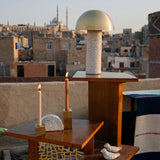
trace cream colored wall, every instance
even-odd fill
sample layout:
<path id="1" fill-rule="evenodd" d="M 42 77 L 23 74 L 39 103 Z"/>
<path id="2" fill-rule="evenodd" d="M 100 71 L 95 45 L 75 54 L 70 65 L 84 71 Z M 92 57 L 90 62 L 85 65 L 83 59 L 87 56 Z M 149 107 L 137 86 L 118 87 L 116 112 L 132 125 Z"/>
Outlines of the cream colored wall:
<path id="1" fill-rule="evenodd" d="M 37 87 L 38 83 L 0 83 L 0 118 L 3 122 L 0 126 L 7 127 L 11 127 L 37 118 L 38 113 L 37 104 Z M 65 94 L 64 82 L 42 82 L 42 97 L 43 115 L 50 114 L 50 113 L 60 115 L 58 116 L 62 117 L 62 111 L 64 108 L 65 100 L 64 102 Z M 88 86 L 87 82 L 69 82 L 70 107 L 73 111 L 73 118 L 77 118 L 88 119 Z M 124 86 L 124 91 L 145 90 L 160 89 L 160 78 L 158 79 L 152 79 L 140 80 L 139 82 L 125 83 Z M 124 96 L 124 103 L 123 110 L 128 111 L 130 107 L 130 100 Z"/>
<path id="2" fill-rule="evenodd" d="M 22 47 L 24 47 L 28 48 L 28 38 L 26 38 L 22 36 L 21 39 L 22 43 Z"/>
<path id="3" fill-rule="evenodd" d="M 37 118 L 38 113 L 37 102 L 37 87 L 38 83 L 1 83 L 0 86 L 0 118 L 3 122 L 0 126 L 11 127 Z M 59 115 L 60 117 L 62 116 L 62 112 L 64 108 L 65 103 L 64 98 L 65 100 L 65 93 L 64 82 L 46 82 L 48 83 L 43 82 L 42 85 L 42 97 L 43 115 L 50 114 L 50 113 Z M 72 107 L 73 113 L 73 118 L 82 118 L 86 119 L 87 117 L 87 83 L 83 83 L 71 82 L 69 85 L 70 91 L 69 89 L 70 98 L 69 96 L 70 102 L 69 101 L 71 109 Z"/>

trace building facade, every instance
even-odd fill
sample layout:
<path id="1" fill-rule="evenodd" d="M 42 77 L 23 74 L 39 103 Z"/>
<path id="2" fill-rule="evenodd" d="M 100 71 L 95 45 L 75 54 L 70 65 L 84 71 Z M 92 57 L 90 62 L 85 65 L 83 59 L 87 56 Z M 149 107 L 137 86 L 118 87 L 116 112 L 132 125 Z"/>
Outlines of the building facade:
<path id="1" fill-rule="evenodd" d="M 38 37 L 33 39 L 33 60 L 36 61 L 56 61 L 57 76 L 58 75 L 65 75 L 66 71 L 74 73 L 74 70 L 80 69 L 84 69 L 85 68 L 86 56 L 86 47 L 84 46 L 80 47 L 82 48 L 77 48 L 77 43 L 75 38 L 65 38 L 47 37 Z"/>
<path id="2" fill-rule="evenodd" d="M 9 64 L 12 62 L 17 62 L 18 60 L 18 47 L 19 41 L 18 37 L 12 36 L 8 36 L 10 37 L 0 37 L 0 76 L 9 76 Z"/>
<path id="3" fill-rule="evenodd" d="M 48 62 L 22 62 L 10 63 L 10 77 L 55 77 L 56 75 L 56 62 L 52 61 Z"/>
<path id="4" fill-rule="evenodd" d="M 151 78 L 155 78 L 160 77 L 160 11 L 158 12 L 152 13 L 148 15 L 149 23 L 149 77 Z"/>

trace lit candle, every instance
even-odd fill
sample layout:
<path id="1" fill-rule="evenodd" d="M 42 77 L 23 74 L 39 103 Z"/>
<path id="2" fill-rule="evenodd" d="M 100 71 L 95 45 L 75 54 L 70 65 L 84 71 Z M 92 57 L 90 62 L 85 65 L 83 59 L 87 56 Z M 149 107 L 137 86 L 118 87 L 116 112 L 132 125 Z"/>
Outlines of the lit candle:
<path id="1" fill-rule="evenodd" d="M 68 111 L 69 109 L 69 84 L 68 73 L 67 71 L 65 78 L 66 76 L 65 81 L 65 110 Z"/>
<path id="2" fill-rule="evenodd" d="M 41 118 L 42 114 L 42 105 L 41 92 L 41 84 L 39 84 L 37 88 L 38 90 L 38 124 L 40 128 L 42 126 L 42 122 Z"/>

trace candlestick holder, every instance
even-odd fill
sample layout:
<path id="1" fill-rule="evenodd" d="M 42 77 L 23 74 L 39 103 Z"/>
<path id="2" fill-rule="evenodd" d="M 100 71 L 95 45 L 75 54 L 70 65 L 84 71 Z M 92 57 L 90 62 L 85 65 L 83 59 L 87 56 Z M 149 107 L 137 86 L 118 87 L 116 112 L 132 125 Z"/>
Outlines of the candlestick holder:
<path id="1" fill-rule="evenodd" d="M 45 134 L 45 125 L 43 123 L 42 126 L 36 125 L 35 129 L 36 137 L 40 136 L 44 136 Z"/>
<path id="2" fill-rule="evenodd" d="M 72 111 L 70 108 L 68 111 L 64 110 L 63 113 L 63 121 L 64 129 L 72 129 Z"/>

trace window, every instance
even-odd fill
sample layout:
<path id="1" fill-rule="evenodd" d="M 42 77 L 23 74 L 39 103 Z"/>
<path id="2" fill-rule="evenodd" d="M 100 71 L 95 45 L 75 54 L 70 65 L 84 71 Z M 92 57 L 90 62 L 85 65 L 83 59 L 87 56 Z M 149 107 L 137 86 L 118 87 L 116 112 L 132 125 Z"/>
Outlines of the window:
<path id="1" fill-rule="evenodd" d="M 68 50 L 71 50 L 71 45 L 72 44 L 68 43 Z"/>
<path id="2" fill-rule="evenodd" d="M 21 47 L 21 42 L 17 42 L 19 43 L 15 43 L 15 49 L 20 49 Z"/>
<path id="3" fill-rule="evenodd" d="M 124 62 L 120 62 L 119 65 L 120 68 L 124 68 Z"/>
<path id="4" fill-rule="evenodd" d="M 52 43 L 47 43 L 47 47 L 46 45 L 47 49 L 51 50 L 52 48 Z"/>
<path id="5" fill-rule="evenodd" d="M 78 61 L 73 62 L 74 65 L 79 65 L 81 63 Z"/>
<path id="6" fill-rule="evenodd" d="M 140 63 L 139 65 L 139 62 L 136 62 L 136 67 L 139 67 Z"/>
<path id="7" fill-rule="evenodd" d="M 19 44 L 15 43 L 15 49 L 18 49 L 18 45 Z"/>
<path id="8" fill-rule="evenodd" d="M 126 49 L 123 51 L 126 53 L 129 51 Z"/>
<path id="9" fill-rule="evenodd" d="M 77 46 L 76 49 L 78 50 L 82 50 L 82 47 Z"/>
<path id="10" fill-rule="evenodd" d="M 18 65 L 17 68 L 17 76 L 20 77 L 24 77 L 24 66 L 22 65 Z"/>
<path id="11" fill-rule="evenodd" d="M 48 65 L 48 77 L 54 77 L 54 65 Z"/>
<path id="12" fill-rule="evenodd" d="M 22 48 L 21 47 L 21 42 L 18 42 L 18 49 Z"/>
<path id="13" fill-rule="evenodd" d="M 109 68 L 111 68 L 111 62 L 109 62 L 108 65 Z"/>
<path id="14" fill-rule="evenodd" d="M 135 67 L 135 63 L 134 62 L 130 62 L 130 66 L 131 68 Z"/>

